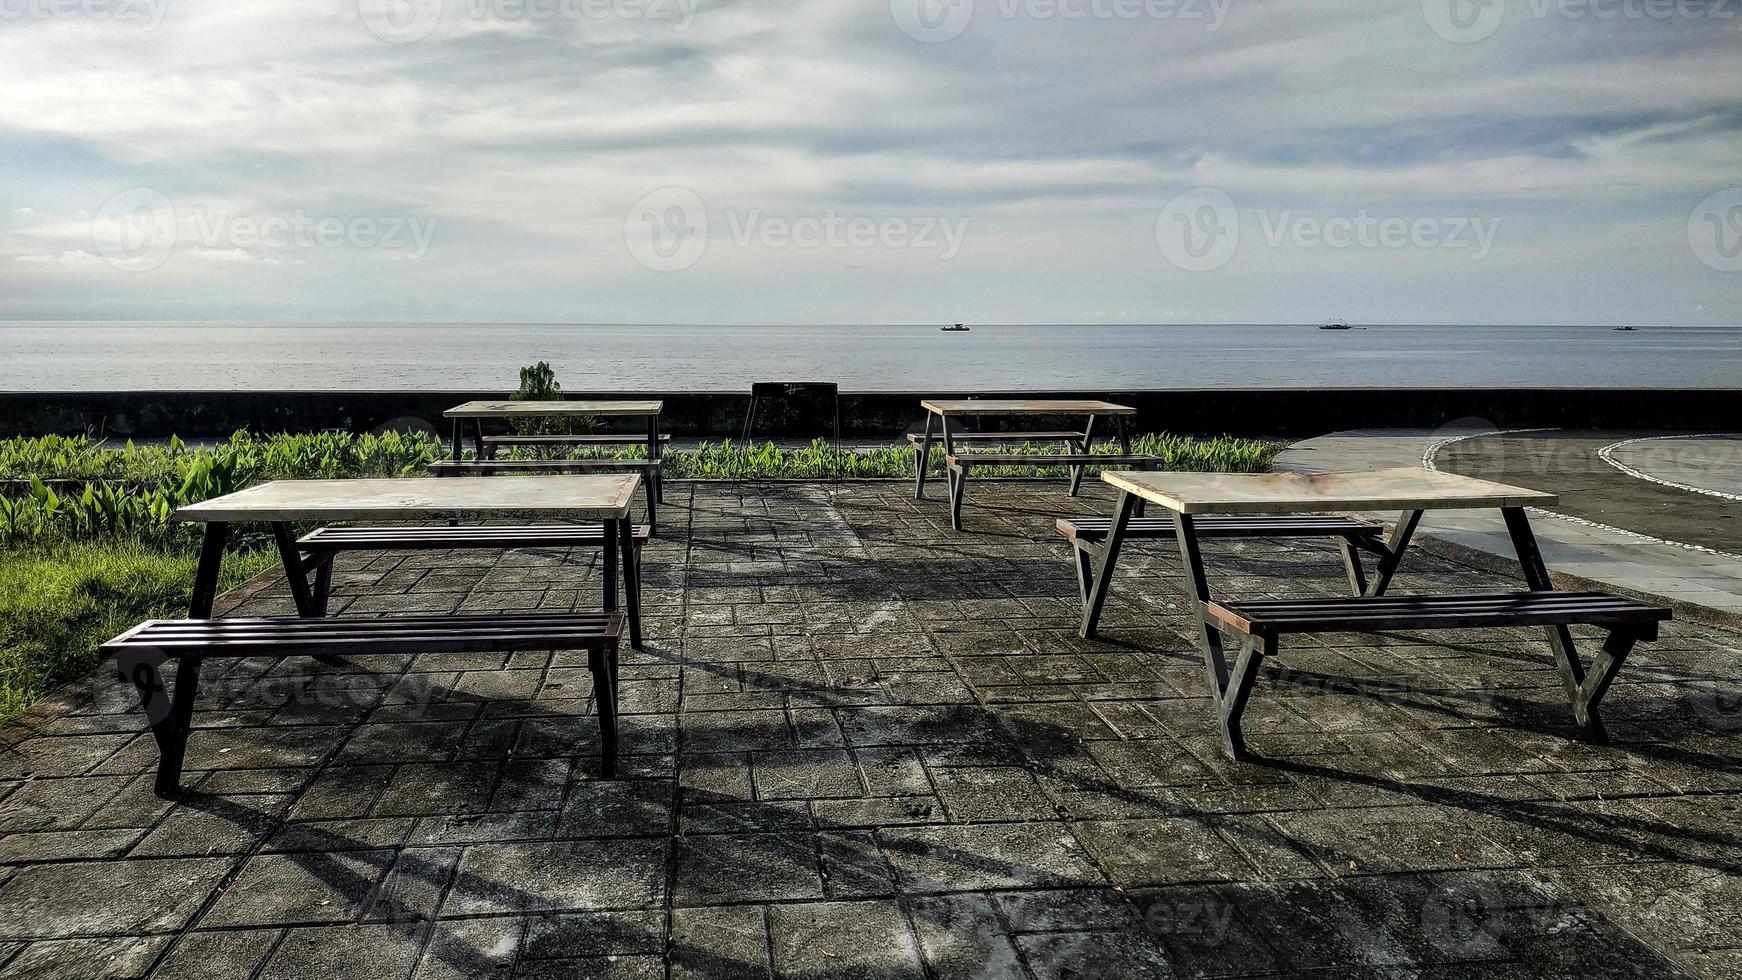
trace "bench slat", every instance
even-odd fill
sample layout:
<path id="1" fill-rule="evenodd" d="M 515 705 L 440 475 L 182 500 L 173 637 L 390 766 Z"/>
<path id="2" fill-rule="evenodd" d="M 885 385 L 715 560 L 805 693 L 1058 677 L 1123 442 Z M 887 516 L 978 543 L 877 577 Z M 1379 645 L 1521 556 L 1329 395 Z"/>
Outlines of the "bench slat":
<path id="1" fill-rule="evenodd" d="M 485 436 L 482 441 L 488 445 L 632 445 L 644 444 L 649 440 L 645 434 L 588 434 L 584 435 L 499 435 Z M 660 443 L 669 443 L 672 435 L 662 433 L 658 438 Z"/>
<path id="2" fill-rule="evenodd" d="M 339 650 L 350 653 L 426 653 L 598 648 L 616 643 L 621 633 L 622 616 L 615 613 L 523 614 L 485 616 L 409 617 L 372 620 L 269 618 L 223 620 L 149 620 L 101 646 L 99 653 L 108 658 L 129 651 L 158 651 L 180 655 L 209 656 L 292 655 L 309 652 L 329 654 Z"/>
<path id="3" fill-rule="evenodd" d="M 448 549 L 601 546 L 605 543 L 603 525 L 544 525 L 535 526 L 392 527 L 380 526 L 345 528 L 321 528 L 297 540 L 298 546 L 306 551 L 378 550 L 444 550 Z M 644 544 L 652 534 L 647 525 L 637 525 L 632 528 L 635 541 Z"/>
<path id="4" fill-rule="evenodd" d="M 948 464 L 957 467 L 976 465 L 1064 465 L 1071 466 L 1094 465 L 1119 465 L 1153 463 L 1161 462 L 1160 457 L 1139 454 L 1125 455 L 1097 454 L 983 454 L 979 455 L 956 454 L 945 457 Z"/>
<path id="5" fill-rule="evenodd" d="M 1371 538 L 1382 537 L 1384 529 L 1381 525 L 1356 519 L 1330 516 L 1261 515 L 1257 516 L 1213 516 L 1197 517 L 1194 522 L 1198 535 L 1203 538 L 1218 537 L 1356 536 Z M 1068 539 L 1092 541 L 1106 538 L 1113 524 L 1110 518 L 1061 518 L 1056 521 L 1056 529 Z M 1176 523 L 1170 518 L 1133 518 L 1127 523 L 1126 538 L 1136 540 L 1160 538 L 1171 539 L 1176 535 Z"/>
<path id="6" fill-rule="evenodd" d="M 1010 442 L 1033 441 L 1080 440 L 1083 436 L 1083 432 L 1057 431 L 1047 432 L 951 433 L 951 441 L 963 443 L 984 442 Z M 906 438 L 911 443 L 923 443 L 925 436 L 921 433 L 907 433 Z M 934 445 L 941 446 L 943 441 L 941 434 L 933 433 Z"/>
<path id="7" fill-rule="evenodd" d="M 1453 596 L 1396 597 L 1383 599 L 1341 598 L 1212 602 L 1205 607 L 1210 616 L 1236 630 L 1248 634 L 1470 628 L 1585 624 L 1612 625 L 1657 623 L 1671 618 L 1670 610 L 1626 597 L 1597 593 L 1538 592 Z"/>
<path id="8" fill-rule="evenodd" d="M 506 472 L 517 470 L 529 472 L 578 468 L 657 470 L 661 465 L 661 460 L 596 459 L 527 460 L 445 460 L 428 463 L 430 471 L 479 472 L 499 471 Z"/>

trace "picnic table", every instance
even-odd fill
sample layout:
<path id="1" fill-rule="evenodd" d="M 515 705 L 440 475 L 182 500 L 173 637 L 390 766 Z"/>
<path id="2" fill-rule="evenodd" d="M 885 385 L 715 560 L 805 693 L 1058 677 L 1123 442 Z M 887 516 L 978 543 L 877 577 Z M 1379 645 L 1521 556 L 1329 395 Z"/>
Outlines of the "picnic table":
<path id="1" fill-rule="evenodd" d="M 407 522 L 500 520 L 601 521 L 603 526 L 598 538 L 603 550 L 603 609 L 617 610 L 619 566 L 622 574 L 633 645 L 640 646 L 639 576 L 634 559 L 635 534 L 629 520 L 631 500 L 642 482 L 639 474 L 529 477 L 509 480 L 442 480 L 421 478 L 272 481 L 180 508 L 172 515 L 176 521 L 205 523 L 190 609 L 190 619 L 210 619 L 229 525 L 238 521 L 270 524 L 299 617 L 324 617 L 327 582 L 331 576 L 332 552 L 306 547 L 294 537 L 292 522 Z M 500 533 L 527 529 L 457 528 L 453 530 Z"/>
<path id="2" fill-rule="evenodd" d="M 646 479 L 648 525 L 657 527 L 655 502 L 663 502 L 662 457 L 664 448 L 671 438 L 659 431 L 663 400 L 571 400 L 549 401 L 483 400 L 467 402 L 449 409 L 442 414 L 452 422 L 450 459 L 431 465 L 431 471 L 441 475 L 489 475 L 499 473 L 558 473 L 606 470 L 640 472 Z M 485 433 L 485 423 L 490 420 L 569 419 L 581 417 L 643 419 L 642 432 L 532 435 Z M 646 461 L 606 459 L 565 460 L 506 460 L 495 458 L 497 448 L 552 446 L 573 448 L 646 445 Z M 464 430 L 469 421 L 477 459 L 470 461 L 461 459 Z"/>
<path id="3" fill-rule="evenodd" d="M 1019 399 L 930 399 L 920 402 L 926 413 L 923 433 L 907 436 L 915 451 L 915 499 L 923 499 L 935 428 L 943 445 L 949 478 L 953 527 L 961 531 L 961 510 L 969 470 L 975 465 L 1062 465 L 1070 468 L 1070 495 L 1078 494 L 1084 465 L 1146 465 L 1156 461 L 1151 457 L 1132 454 L 1127 420 L 1137 412 L 1134 408 L 1096 400 Z M 960 427 L 967 418 L 990 417 L 1077 417 L 1085 420 L 1082 430 L 1057 430 L 963 431 Z M 1067 451 L 1061 454 L 977 454 L 960 451 L 956 446 L 1014 442 L 1061 442 Z M 1120 455 L 1089 455 L 1095 428 L 1101 416 L 1113 418 Z"/>
<path id="4" fill-rule="evenodd" d="M 1245 753 L 1239 720 L 1260 662 L 1276 654 L 1279 635 L 1297 633 L 1531 626 L 1544 627 L 1578 722 L 1599 739 L 1603 733 L 1596 707 L 1636 640 L 1655 640 L 1657 623 L 1670 617 L 1669 610 L 1601 593 L 1556 593 L 1531 528 L 1526 507 L 1556 504 L 1556 495 L 1464 476 L 1406 467 L 1362 472 L 1314 474 L 1231 474 L 1110 471 L 1101 478 L 1119 491 L 1108 530 L 1098 545 L 1088 547 L 1094 559 L 1092 574 L 1085 570 L 1082 636 L 1094 635 L 1128 529 L 1147 503 L 1171 511 L 1186 589 L 1228 752 L 1238 759 Z M 1205 570 L 1198 526 L 1202 515 L 1237 515 L 1256 520 L 1294 520 L 1293 515 L 1332 511 L 1399 511 L 1401 515 L 1386 541 L 1371 545 L 1379 555 L 1375 576 L 1359 583 L 1360 595 L 1344 598 L 1242 600 L 1212 595 Z M 1491 508 L 1501 510 L 1528 592 L 1469 595 L 1386 598 L 1387 591 L 1424 511 Z M 1611 634 L 1588 672 L 1579 658 L 1568 626 L 1574 624 L 1603 625 Z M 1224 630 L 1244 637 L 1237 664 L 1230 670 L 1221 643 Z"/>

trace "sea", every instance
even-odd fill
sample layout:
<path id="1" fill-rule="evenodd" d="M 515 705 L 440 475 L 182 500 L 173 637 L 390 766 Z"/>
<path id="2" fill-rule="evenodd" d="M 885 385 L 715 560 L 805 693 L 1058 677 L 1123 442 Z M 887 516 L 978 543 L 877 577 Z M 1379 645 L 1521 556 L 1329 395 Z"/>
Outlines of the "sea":
<path id="1" fill-rule="evenodd" d="M 1742 327 L 1643 326 L 1628 332 L 1606 326 L 1368 325 L 1340 332 L 1307 325 L 972 325 L 968 332 L 943 332 L 940 325 L 602 325 L 451 323 L 290 324 L 0 321 L 0 391 L 261 390 L 509 391 L 521 366 L 546 360 L 569 391 L 742 391 L 755 381 L 834 381 L 847 391 L 943 392 L 1168 389 L 1560 387 L 1593 388 L 1732 388 L 1742 386 Z"/>

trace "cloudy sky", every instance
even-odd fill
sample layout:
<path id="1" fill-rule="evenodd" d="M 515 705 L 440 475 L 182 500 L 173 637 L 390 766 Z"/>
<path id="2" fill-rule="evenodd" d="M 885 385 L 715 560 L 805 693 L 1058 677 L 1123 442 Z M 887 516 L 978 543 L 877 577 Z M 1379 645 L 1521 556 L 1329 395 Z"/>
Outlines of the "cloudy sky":
<path id="1" fill-rule="evenodd" d="M 1742 0 L 1311 0 L 211 0 L 0 0 L 0 319 L 523 320 L 574 322 L 1309 322 L 1331 317 L 1399 323 L 1737 323 L 1742 310 Z"/>

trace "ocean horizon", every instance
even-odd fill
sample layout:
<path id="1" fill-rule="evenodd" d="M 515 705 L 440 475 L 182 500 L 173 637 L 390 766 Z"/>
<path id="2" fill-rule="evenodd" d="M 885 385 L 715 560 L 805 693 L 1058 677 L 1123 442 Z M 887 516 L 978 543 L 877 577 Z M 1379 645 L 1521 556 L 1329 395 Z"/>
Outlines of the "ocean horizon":
<path id="1" fill-rule="evenodd" d="M 548 360 L 568 391 L 729 391 L 767 380 L 835 381 L 846 391 L 1012 391 L 1231 388 L 1731 388 L 1742 379 L 1742 326 L 1642 326 L 1628 333 L 1606 326 L 1368 325 L 1345 331 L 1323 331 L 1315 324 L 974 324 L 968 333 L 943 332 L 940 325 L 777 325 L 452 323 L 278 323 L 83 321 L 0 321 L 0 390 L 17 392 L 175 390 L 512 390 L 520 366 Z"/>

